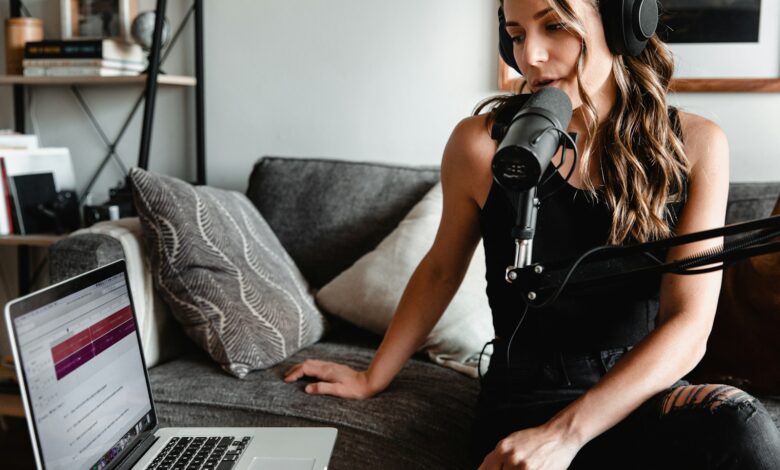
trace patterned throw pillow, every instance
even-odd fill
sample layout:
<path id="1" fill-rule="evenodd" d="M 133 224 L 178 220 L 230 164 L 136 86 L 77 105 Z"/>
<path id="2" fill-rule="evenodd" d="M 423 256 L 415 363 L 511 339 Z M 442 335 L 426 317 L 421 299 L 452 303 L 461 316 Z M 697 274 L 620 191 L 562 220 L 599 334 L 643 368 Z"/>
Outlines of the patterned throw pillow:
<path id="1" fill-rule="evenodd" d="M 206 187 L 195 187 L 174 178 L 157 175 L 134 168 L 130 174 L 135 205 L 142 223 L 156 288 L 188 335 L 228 372 L 242 379 L 249 371 L 273 366 L 299 350 L 316 342 L 323 334 L 325 320 L 316 307 L 306 282 L 261 215 L 242 193 Z"/>

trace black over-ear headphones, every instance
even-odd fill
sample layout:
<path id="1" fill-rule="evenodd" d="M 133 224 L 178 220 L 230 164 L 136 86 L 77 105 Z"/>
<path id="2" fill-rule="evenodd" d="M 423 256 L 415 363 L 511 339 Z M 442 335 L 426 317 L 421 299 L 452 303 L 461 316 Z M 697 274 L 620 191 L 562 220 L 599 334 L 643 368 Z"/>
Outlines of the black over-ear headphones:
<path id="1" fill-rule="evenodd" d="M 659 16 L 657 0 L 598 0 L 600 12 L 607 42 L 612 54 L 620 55 L 636 56 L 640 54 L 656 30 Z M 506 21 L 502 5 L 498 9 L 499 25 L 499 51 L 502 58 L 509 66 L 521 73 L 514 57 L 512 40 L 506 29 Z"/>

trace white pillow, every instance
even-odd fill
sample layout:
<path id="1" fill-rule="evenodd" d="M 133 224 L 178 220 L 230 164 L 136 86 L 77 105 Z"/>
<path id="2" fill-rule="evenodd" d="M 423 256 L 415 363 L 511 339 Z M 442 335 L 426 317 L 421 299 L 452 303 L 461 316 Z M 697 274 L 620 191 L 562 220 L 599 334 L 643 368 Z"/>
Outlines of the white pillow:
<path id="1" fill-rule="evenodd" d="M 183 349 L 183 343 L 178 324 L 172 316 L 167 306 L 155 292 L 149 261 L 143 246 L 140 222 L 136 217 L 98 223 L 88 228 L 78 230 L 73 234 L 97 234 L 109 236 L 117 240 L 123 248 L 130 290 L 132 297 L 147 368 L 151 368 L 164 361 L 181 353 Z"/>
<path id="2" fill-rule="evenodd" d="M 436 234 L 442 211 L 442 190 L 440 182 L 432 188 L 389 236 L 380 243 L 375 250 L 365 255 L 317 292 L 316 300 L 323 309 L 358 326 L 378 334 L 384 334 L 390 322 L 404 290 L 414 270 L 430 248 Z M 491 340 L 494 335 L 490 310 L 486 295 L 484 250 L 480 241 L 462 284 L 445 312 L 421 348 L 435 362 L 476 378 L 479 355 L 485 343 Z M 486 370 L 491 350 L 489 346 L 482 357 L 482 370 Z"/>

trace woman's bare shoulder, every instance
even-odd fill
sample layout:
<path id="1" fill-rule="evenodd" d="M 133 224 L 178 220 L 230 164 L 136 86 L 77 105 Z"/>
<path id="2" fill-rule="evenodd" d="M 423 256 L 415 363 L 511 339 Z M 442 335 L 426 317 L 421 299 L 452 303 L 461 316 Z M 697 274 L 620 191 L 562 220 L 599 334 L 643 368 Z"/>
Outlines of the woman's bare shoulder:
<path id="1" fill-rule="evenodd" d="M 492 181 L 491 166 L 492 158 L 496 150 L 496 143 L 490 136 L 490 120 L 486 113 L 462 119 L 455 127 L 446 146 L 442 163 L 442 178 L 455 182 L 464 191 L 481 207 L 486 199 Z"/>
<path id="2" fill-rule="evenodd" d="M 486 155 L 491 155 L 495 152 L 496 144 L 490 135 L 490 122 L 488 113 L 463 118 L 455 127 L 450 138 L 450 142 L 459 150 L 459 153 L 468 158 L 483 160 Z"/>
<path id="3" fill-rule="evenodd" d="M 680 111 L 679 115 L 683 133 L 683 143 L 692 168 L 698 165 L 704 159 L 708 159 L 707 164 L 728 164 L 728 141 L 725 133 L 718 124 L 711 120 L 693 113 Z"/>

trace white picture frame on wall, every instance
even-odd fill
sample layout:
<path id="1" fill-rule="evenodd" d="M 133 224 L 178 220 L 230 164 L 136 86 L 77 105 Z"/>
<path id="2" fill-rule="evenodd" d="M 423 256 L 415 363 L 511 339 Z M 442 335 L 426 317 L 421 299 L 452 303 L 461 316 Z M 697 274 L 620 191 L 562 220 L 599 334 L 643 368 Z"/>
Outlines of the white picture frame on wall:
<path id="1" fill-rule="evenodd" d="M 126 41 L 131 41 L 130 29 L 132 21 L 138 13 L 138 0 L 60 0 L 61 34 L 62 39 L 97 38 L 115 37 Z"/>
<path id="2" fill-rule="evenodd" d="M 776 0 L 761 0 L 758 42 L 732 43 L 725 42 L 711 43 L 673 43 L 669 45 L 675 57 L 675 77 L 679 79 L 780 79 L 780 3 Z"/>

